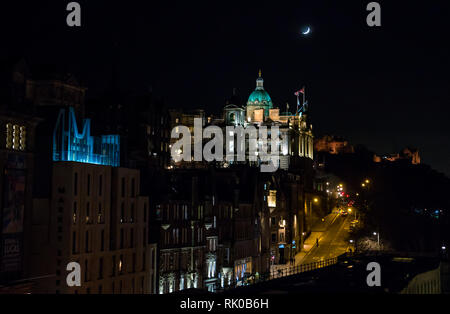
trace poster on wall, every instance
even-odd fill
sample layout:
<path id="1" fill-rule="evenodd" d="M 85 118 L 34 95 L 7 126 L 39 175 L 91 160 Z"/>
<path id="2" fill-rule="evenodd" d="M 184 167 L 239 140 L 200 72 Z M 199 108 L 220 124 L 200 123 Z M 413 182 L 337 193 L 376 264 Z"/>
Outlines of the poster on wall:
<path id="1" fill-rule="evenodd" d="M 4 176 L 4 181 L 2 217 L 2 236 L 1 241 L 2 255 L 1 272 L 13 272 L 21 270 L 22 240 L 24 218 L 25 196 L 25 185 L 26 177 L 25 170 L 19 169 L 5 169 Z"/>

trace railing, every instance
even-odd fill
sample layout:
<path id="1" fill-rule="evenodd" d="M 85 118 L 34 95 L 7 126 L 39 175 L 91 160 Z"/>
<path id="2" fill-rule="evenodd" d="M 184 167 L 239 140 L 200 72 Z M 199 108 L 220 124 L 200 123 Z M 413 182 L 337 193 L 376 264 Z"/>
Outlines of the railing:
<path id="1" fill-rule="evenodd" d="M 263 282 L 294 275 L 326 267 L 336 264 L 338 261 L 338 257 L 335 257 L 324 260 L 312 263 L 306 264 L 299 264 L 301 265 L 287 267 L 282 269 L 274 270 L 264 274 L 260 274 L 259 278 L 243 280 L 239 281 L 239 283 L 234 280 L 228 285 L 220 290 L 226 290 L 235 288 L 242 285 L 248 285 Z"/>
<path id="2" fill-rule="evenodd" d="M 280 278 L 288 276 L 294 275 L 305 272 L 310 271 L 329 266 L 333 265 L 337 263 L 338 259 L 337 257 L 333 257 L 335 258 L 331 258 L 312 263 L 306 264 L 301 264 L 296 266 L 292 266 L 281 269 L 276 270 L 272 270 L 270 273 L 269 280 Z"/>

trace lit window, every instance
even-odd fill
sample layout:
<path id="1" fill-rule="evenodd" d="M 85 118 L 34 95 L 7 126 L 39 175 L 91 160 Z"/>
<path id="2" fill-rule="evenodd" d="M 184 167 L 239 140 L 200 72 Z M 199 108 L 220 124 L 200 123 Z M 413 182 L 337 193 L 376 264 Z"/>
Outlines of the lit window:
<path id="1" fill-rule="evenodd" d="M 11 123 L 7 123 L 9 124 L 6 124 L 6 148 L 10 149 L 12 148 L 13 134 L 12 124 Z"/>
<path id="2" fill-rule="evenodd" d="M 21 126 L 20 129 L 19 150 L 25 150 L 26 146 L 26 130 L 25 126 Z"/>
<path id="3" fill-rule="evenodd" d="M 271 207 L 276 207 L 276 190 L 271 190 L 269 191 L 268 202 L 268 206 Z"/>
<path id="4" fill-rule="evenodd" d="M 13 125 L 11 123 L 7 123 L 6 126 L 6 148 L 11 149 L 11 148 L 15 150 L 25 150 L 26 146 L 26 130 L 25 126 Z"/>

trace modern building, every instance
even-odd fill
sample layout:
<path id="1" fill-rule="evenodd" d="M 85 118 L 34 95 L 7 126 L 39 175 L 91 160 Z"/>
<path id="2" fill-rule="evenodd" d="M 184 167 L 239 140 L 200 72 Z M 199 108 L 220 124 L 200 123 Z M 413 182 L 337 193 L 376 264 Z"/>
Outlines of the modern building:
<path id="1" fill-rule="evenodd" d="M 51 172 L 50 196 L 33 200 L 31 273 L 35 283 L 34 293 L 156 293 L 156 244 L 149 244 L 149 198 L 140 195 L 140 170 L 119 167 L 118 144 L 115 140 L 108 143 L 102 140 L 106 137 L 95 138 L 90 135 L 89 120 L 84 122 L 83 132 L 78 133 L 74 112 L 70 107 L 66 120 L 64 115 L 66 109 L 62 109 L 54 129 L 53 164 Z M 81 286 L 68 286 L 66 279 L 70 271 L 65 267 L 72 262 L 78 263 L 81 270 Z M 105 138 L 118 138 L 112 135 Z"/>

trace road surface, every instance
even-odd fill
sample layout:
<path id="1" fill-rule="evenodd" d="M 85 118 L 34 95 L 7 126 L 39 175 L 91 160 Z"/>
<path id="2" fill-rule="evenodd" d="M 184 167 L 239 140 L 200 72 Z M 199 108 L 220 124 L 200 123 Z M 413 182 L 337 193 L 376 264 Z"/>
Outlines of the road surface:
<path id="1" fill-rule="evenodd" d="M 303 264 L 307 264 L 330 258 L 336 257 L 348 251 L 350 247 L 348 235 L 349 233 L 350 220 L 349 215 L 344 217 L 339 215 L 337 211 L 332 211 L 334 212 L 325 217 L 325 222 L 321 221 L 314 226 L 313 226 L 311 234 L 305 241 L 304 246 L 304 250 L 296 255 L 296 265 Z M 318 241 L 319 245 L 317 246 L 316 238 Z"/>

